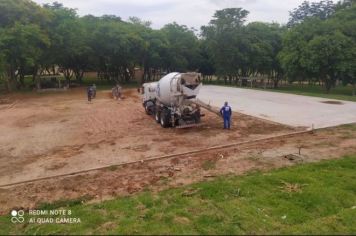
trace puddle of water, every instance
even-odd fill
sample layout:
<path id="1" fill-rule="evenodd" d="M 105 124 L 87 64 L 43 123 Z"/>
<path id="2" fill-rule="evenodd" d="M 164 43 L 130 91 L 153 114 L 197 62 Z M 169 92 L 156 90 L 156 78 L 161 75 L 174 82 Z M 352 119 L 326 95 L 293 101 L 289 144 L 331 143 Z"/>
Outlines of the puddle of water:
<path id="1" fill-rule="evenodd" d="M 344 103 L 337 101 L 323 101 L 320 103 L 335 105 L 343 105 Z"/>

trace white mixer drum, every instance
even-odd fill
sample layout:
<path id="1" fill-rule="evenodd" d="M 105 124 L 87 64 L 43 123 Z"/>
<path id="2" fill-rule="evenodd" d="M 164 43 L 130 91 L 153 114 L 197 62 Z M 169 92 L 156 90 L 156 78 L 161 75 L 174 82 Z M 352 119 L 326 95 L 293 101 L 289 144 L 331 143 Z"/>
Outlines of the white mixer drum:
<path id="1" fill-rule="evenodd" d="M 179 98 L 185 97 L 189 98 L 190 97 L 197 96 L 202 85 L 201 81 L 200 74 L 196 73 L 185 73 L 183 74 L 174 72 L 176 73 L 171 73 L 165 76 L 158 82 L 156 91 L 158 100 L 162 103 L 169 106 L 172 105 L 179 105 Z"/>

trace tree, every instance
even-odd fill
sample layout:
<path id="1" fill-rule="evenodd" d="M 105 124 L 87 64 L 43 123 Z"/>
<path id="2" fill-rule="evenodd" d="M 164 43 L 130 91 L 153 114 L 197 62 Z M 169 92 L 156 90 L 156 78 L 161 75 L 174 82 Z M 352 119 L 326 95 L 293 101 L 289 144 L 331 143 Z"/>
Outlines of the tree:
<path id="1" fill-rule="evenodd" d="M 225 84 L 229 78 L 230 84 L 234 78 L 237 82 L 237 76 L 246 76 L 248 73 L 248 61 L 246 55 L 248 51 L 248 41 L 244 35 L 243 30 L 243 25 L 249 12 L 241 8 L 229 8 L 227 9 L 217 11 L 214 15 L 208 26 L 202 26 L 202 35 L 210 52 L 210 57 L 212 58 L 218 75 L 224 77 Z"/>
<path id="2" fill-rule="evenodd" d="M 285 28 L 281 27 L 280 25 L 275 23 L 271 24 L 259 22 L 254 22 L 247 25 L 245 29 L 245 33 L 248 40 L 249 49 L 248 56 L 248 60 L 249 70 L 254 76 L 261 75 L 265 75 L 273 81 L 273 86 L 276 88 L 279 82 L 283 77 L 283 71 L 277 57 L 282 48 L 282 36 L 285 32 Z"/>
<path id="3" fill-rule="evenodd" d="M 234 8 L 217 11 L 209 25 L 202 27 L 202 32 L 204 43 L 208 49 L 208 55 L 212 59 L 218 75 L 224 77 L 226 83 L 228 79 L 231 84 L 233 80 L 237 81 L 239 77 L 257 76 L 266 75 L 274 82 L 274 86 L 277 87 L 279 82 L 284 75 L 277 56 L 281 49 L 282 35 L 286 29 L 277 24 L 271 24 L 259 22 L 254 22 L 244 25 L 248 12 L 240 8 Z"/>
<path id="4" fill-rule="evenodd" d="M 314 78 L 320 81 L 323 81 L 327 92 L 334 86 L 337 79 L 343 79 L 345 83 L 353 83 L 355 63 L 355 22 L 356 17 L 349 13 L 354 9 L 350 8 L 350 12 L 347 10 L 341 10 L 331 17 L 325 20 L 321 20 L 316 17 L 308 19 L 293 28 L 285 35 L 283 49 L 279 56 L 282 64 L 290 79 L 294 80 L 295 78 L 303 80 L 307 78 Z M 339 18 L 344 18 L 347 12 L 347 18 L 351 21 L 339 20 Z"/>
<path id="5" fill-rule="evenodd" d="M 133 47 L 141 42 L 141 40 L 135 33 L 131 31 L 131 24 L 129 24 L 115 20 L 102 19 L 98 18 L 96 22 L 95 27 L 92 32 L 92 39 L 90 42 L 90 46 L 96 56 L 96 68 L 104 79 L 120 82 L 124 82 L 129 80 L 132 76 L 132 69 L 135 64 L 137 56 L 133 53 Z"/>
<path id="6" fill-rule="evenodd" d="M 83 74 L 89 63 L 88 60 L 91 53 L 91 49 L 88 44 L 88 34 L 85 30 L 83 23 L 78 19 L 75 9 L 65 8 L 62 4 L 56 3 L 51 4 L 47 4 L 44 6 L 51 14 L 51 21 L 48 27 L 52 44 L 51 48 L 47 52 L 46 59 L 47 57 L 47 66 L 51 66 L 56 65 L 60 66 L 64 73 L 65 78 L 69 84 L 73 74 L 80 83 L 82 79 Z"/>
<path id="7" fill-rule="evenodd" d="M 50 43 L 48 37 L 37 25 L 31 24 L 24 25 L 20 23 L 16 23 L 13 27 L 5 29 L 0 32 L 0 49 L 6 62 L 4 67 L 7 75 L 7 86 L 8 90 L 12 90 L 13 88 L 18 87 L 24 86 L 24 79 L 26 68 L 35 66 L 38 62 L 45 49 L 49 46 Z"/>
<path id="8" fill-rule="evenodd" d="M 144 51 L 142 57 L 141 56 L 142 62 L 142 66 L 144 70 L 143 78 L 142 82 L 153 80 L 152 79 L 157 76 L 160 76 L 162 68 L 166 67 L 165 66 L 165 62 L 168 54 L 169 43 L 166 35 L 162 31 L 158 30 L 147 29 L 146 31 L 141 31 L 141 33 L 146 32 L 142 36 L 145 43 L 144 47 Z"/>
<path id="9" fill-rule="evenodd" d="M 313 39 L 309 41 L 306 50 L 305 64 L 307 68 L 318 76 L 325 84 L 326 91 L 329 92 L 333 85 L 334 86 L 338 75 L 342 74 L 349 66 L 349 61 L 353 59 L 351 54 L 347 53 L 348 46 L 352 43 L 349 38 L 344 35 L 340 32 L 336 31 L 337 32 L 325 32 L 325 34 L 320 35 L 316 35 Z"/>
<path id="10" fill-rule="evenodd" d="M 26 0 L 16 0 L 12 1 L 8 0 L 0 0 L 0 49 L 3 59 L 2 66 L 4 71 L 3 75 L 8 90 L 19 88 L 24 86 L 24 77 L 26 72 L 30 71 L 35 75 L 35 71 L 34 69 L 42 56 L 45 50 L 50 44 L 46 30 L 42 27 L 49 22 L 49 17 L 48 12 L 33 2 Z"/>
<path id="11" fill-rule="evenodd" d="M 356 1 L 354 0 L 341 0 L 337 2 L 335 6 L 335 11 L 340 11 L 340 10 L 349 8 L 353 6 L 354 4 L 355 6 Z"/>
<path id="12" fill-rule="evenodd" d="M 5 60 L 4 56 L 0 51 L 0 84 L 1 84 L 5 83 L 7 76 L 6 78 L 5 69 Z M 0 47 L 1 49 L 1 44 Z"/>
<path id="13" fill-rule="evenodd" d="M 316 30 L 320 28 L 321 21 L 318 19 L 310 19 L 305 22 L 298 25 L 288 31 L 283 37 L 283 47 L 278 56 L 281 64 L 290 82 L 297 81 L 301 82 L 306 80 L 308 78 L 314 78 L 315 74 L 311 71 L 309 71 L 305 64 L 307 43 L 314 37 Z"/>
<path id="14" fill-rule="evenodd" d="M 129 22 L 135 25 L 140 25 L 146 28 L 150 28 L 152 24 L 152 22 L 150 21 L 146 21 L 139 19 L 141 18 L 135 17 L 129 17 Z"/>
<path id="15" fill-rule="evenodd" d="M 82 81 L 84 72 L 88 70 L 98 71 L 100 77 L 115 82 L 129 82 L 134 76 L 136 67 L 140 67 L 144 71 L 141 83 L 155 79 L 163 73 L 172 72 L 199 71 L 205 76 L 211 77 L 215 73 L 227 83 L 237 82 L 242 78 L 252 76 L 265 76 L 277 88 L 281 79 L 286 75 L 290 81 L 323 81 L 328 92 L 337 79 L 356 87 L 355 77 L 356 13 L 354 0 L 344 0 L 335 4 L 329 0 L 313 3 L 305 2 L 291 13 L 289 28 L 274 24 L 255 22 L 244 24 L 249 12 L 241 8 L 229 8 L 217 11 L 208 25 L 201 28 L 201 35 L 197 36 L 196 30 L 173 22 L 158 30 L 151 28 L 151 22 L 132 16 L 125 22 L 121 17 L 113 15 L 104 15 L 100 17 L 90 15 L 79 17 L 75 9 L 68 8 L 57 2 L 40 6 L 29 0 L 0 0 L 0 72 L 10 88 L 23 87 L 25 75 L 32 74 L 34 82 L 43 71 L 52 71 L 59 66 L 69 84 L 73 76 L 78 82 Z"/>
<path id="16" fill-rule="evenodd" d="M 206 77 L 206 76 L 210 77 L 211 80 L 211 78 L 216 72 L 216 67 L 215 69 L 213 58 L 211 57 L 211 53 L 209 53 L 209 49 L 206 40 L 201 40 L 200 43 L 199 47 L 201 59 L 199 67 L 199 71 L 202 75 L 204 80 Z"/>
<path id="17" fill-rule="evenodd" d="M 197 70 L 199 66 L 200 55 L 199 54 L 199 47 L 198 40 L 193 30 L 189 29 L 184 25 L 178 25 L 177 23 L 173 23 L 164 26 L 161 30 L 167 39 L 168 43 L 168 48 L 166 51 L 164 68 L 168 71 L 176 71 Z"/>
<path id="18" fill-rule="evenodd" d="M 29 0 L 0 0 L 0 28 L 6 28 L 11 27 L 15 25 L 15 23 L 32 24 L 36 24 L 41 27 L 46 24 L 47 24 L 49 19 L 46 10 L 40 7 L 40 6 Z"/>
<path id="19" fill-rule="evenodd" d="M 335 15 L 330 19 L 330 23 L 334 25 L 334 27 L 341 31 L 343 35 L 349 38 L 349 43 L 346 47 L 344 51 L 345 57 L 349 59 L 340 64 L 339 68 L 340 70 L 338 73 L 344 84 L 344 85 L 351 84 L 353 87 L 353 95 L 356 96 L 356 6 L 354 0 L 346 0 L 348 1 L 339 2 Z"/>
<path id="20" fill-rule="evenodd" d="M 287 25 L 288 27 L 292 27 L 303 22 L 305 20 L 312 17 L 318 18 L 322 20 L 326 20 L 328 18 L 333 14 L 334 14 L 336 6 L 335 5 L 332 0 L 325 0 L 327 1 L 313 2 L 311 3 L 307 1 L 305 1 L 297 8 L 290 12 L 290 17 L 289 21 Z"/>
<path id="21" fill-rule="evenodd" d="M 220 32 L 224 32 L 230 29 L 232 30 L 241 27 L 244 23 L 249 13 L 248 11 L 241 8 L 227 8 L 225 9 L 216 11 L 214 15 L 212 20 L 210 21 L 210 25 L 216 28 Z"/>

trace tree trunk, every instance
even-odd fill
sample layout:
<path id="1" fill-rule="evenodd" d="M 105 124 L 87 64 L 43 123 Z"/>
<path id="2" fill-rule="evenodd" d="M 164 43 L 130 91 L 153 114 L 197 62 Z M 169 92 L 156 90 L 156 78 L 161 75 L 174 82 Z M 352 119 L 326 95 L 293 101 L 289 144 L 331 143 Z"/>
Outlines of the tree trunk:
<path id="1" fill-rule="evenodd" d="M 142 81 L 141 80 L 141 85 L 145 83 L 148 75 L 148 70 L 147 66 L 144 66 L 143 70 Z"/>
<path id="2" fill-rule="evenodd" d="M 68 87 L 70 85 L 70 81 L 73 76 L 73 73 L 71 69 L 64 69 L 63 73 L 65 78 L 67 82 Z"/>
<path id="3" fill-rule="evenodd" d="M 10 81 L 9 74 L 5 72 L 5 73 L 2 74 L 3 80 L 4 78 L 5 89 L 7 92 L 11 92 L 12 90 L 10 83 Z"/>
<path id="4" fill-rule="evenodd" d="M 278 87 L 279 79 L 275 78 L 273 81 L 273 85 L 274 89 L 277 89 Z"/>
<path id="5" fill-rule="evenodd" d="M 19 83 L 20 87 L 21 88 L 25 88 L 25 84 L 24 80 L 25 76 L 22 72 L 19 74 L 20 78 L 20 85 Z"/>
<path id="6" fill-rule="evenodd" d="M 329 94 L 331 89 L 332 85 L 331 81 L 328 79 L 326 79 L 325 82 L 326 93 Z"/>
<path id="7" fill-rule="evenodd" d="M 81 84 L 82 83 L 82 79 L 84 74 L 84 71 L 80 69 L 75 69 L 74 72 L 75 77 L 77 81 Z"/>
<path id="8" fill-rule="evenodd" d="M 13 64 L 11 64 L 7 67 L 6 71 L 5 82 L 6 83 L 7 91 L 11 92 L 12 91 L 16 88 L 17 84 L 17 82 L 15 74 L 15 70 Z"/>
<path id="9" fill-rule="evenodd" d="M 25 80 L 24 82 L 25 78 L 25 73 L 24 68 L 22 65 L 18 71 L 18 74 L 20 83 L 18 84 L 19 86 L 19 88 L 24 88 L 25 86 Z"/>
<path id="10" fill-rule="evenodd" d="M 37 90 L 40 90 L 41 88 L 41 82 L 40 84 L 41 80 L 38 76 L 36 71 L 36 74 L 34 71 L 33 76 L 33 81 L 35 84 Z"/>
<path id="11" fill-rule="evenodd" d="M 154 79 L 152 77 L 152 72 L 150 68 L 149 68 L 147 73 L 148 79 L 149 81 L 153 81 Z"/>

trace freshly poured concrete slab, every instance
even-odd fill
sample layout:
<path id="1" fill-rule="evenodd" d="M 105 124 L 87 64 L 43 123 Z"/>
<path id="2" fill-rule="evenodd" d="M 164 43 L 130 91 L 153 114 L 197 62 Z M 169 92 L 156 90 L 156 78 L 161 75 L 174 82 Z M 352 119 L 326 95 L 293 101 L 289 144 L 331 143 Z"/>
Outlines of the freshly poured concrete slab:
<path id="1" fill-rule="evenodd" d="M 234 111 L 280 123 L 292 126 L 311 128 L 322 128 L 335 126 L 343 124 L 347 124 L 356 122 L 356 102 L 341 101 L 324 98 L 313 97 L 273 92 L 217 86 L 209 86 L 205 85 L 201 90 L 198 97 L 201 100 L 213 106 L 219 107 L 223 106 L 224 102 L 228 101 Z"/>

